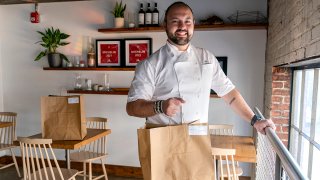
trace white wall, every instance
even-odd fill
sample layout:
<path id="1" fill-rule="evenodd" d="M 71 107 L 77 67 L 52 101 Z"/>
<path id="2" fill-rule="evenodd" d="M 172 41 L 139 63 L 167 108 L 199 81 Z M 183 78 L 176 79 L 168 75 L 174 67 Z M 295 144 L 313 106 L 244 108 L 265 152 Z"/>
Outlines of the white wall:
<path id="1" fill-rule="evenodd" d="M 3 111 L 3 87 L 2 72 L 2 58 L 1 54 L 2 50 L 1 48 L 2 42 L 2 31 L 0 26 L 0 111 Z M 1 10 L 0 13 L 0 22 L 3 22 L 3 14 Z M 6 155 L 5 154 L 5 152 L 0 152 L 0 156 Z"/>
<path id="2" fill-rule="evenodd" d="M 0 26 L 0 111 L 3 111 L 3 81 L 2 78 L 3 80 L 2 76 L 3 78 L 2 71 L 2 39 L 3 33 L 2 26 Z M 0 22 L 3 22 L 4 20 L 4 16 L 3 11 L 0 11 Z"/>
<path id="3" fill-rule="evenodd" d="M 72 88 L 76 71 L 43 71 L 42 67 L 47 65 L 45 58 L 39 62 L 32 61 L 41 48 L 35 42 L 39 40 L 39 36 L 36 31 L 52 26 L 71 35 L 68 40 L 72 43 L 66 47 L 60 48 L 60 51 L 70 55 L 82 54 L 82 40 L 88 36 L 98 39 L 137 37 L 151 37 L 153 41 L 153 51 L 155 51 L 166 42 L 166 33 L 107 34 L 98 33 L 97 28 L 112 27 L 112 21 L 109 13 L 115 1 L 100 1 L 54 3 L 40 4 L 39 8 L 42 20 L 40 24 L 33 24 L 29 22 L 29 14 L 35 7 L 29 4 L 0 6 L 0 15 L 7 14 L 6 19 L 1 21 L 0 48 L 1 72 L 3 72 L 0 80 L 3 84 L 3 92 L 4 110 L 18 112 L 17 136 L 28 136 L 41 131 L 40 124 L 40 97 L 50 94 L 59 94 L 61 89 Z M 228 74 L 248 102 L 250 106 L 263 106 L 263 91 L 266 30 L 248 30 L 246 31 L 226 31 L 196 32 L 193 40 L 194 44 L 208 49 L 218 56 L 228 56 Z M 112 131 L 109 142 L 109 153 L 108 164 L 139 166 L 137 147 L 136 129 L 144 124 L 144 120 L 128 116 L 125 111 L 126 96 L 85 95 L 87 116 L 103 116 L 109 118 Z M 239 2 L 237 0 L 219 1 L 205 0 L 200 3 L 190 0 L 190 5 L 198 17 L 205 17 L 212 12 L 226 16 L 232 14 L 236 9 L 245 10 L 260 10 L 266 13 L 266 1 L 247 0 Z M 210 123 L 228 123 L 236 124 L 235 133 L 241 135 L 252 136 L 252 127 L 233 113 L 221 99 L 210 99 Z M 134 72 L 108 72 L 111 76 L 111 87 L 129 87 Z M 103 72 L 81 72 L 83 76 L 90 78 L 96 82 L 103 77 Z M 128 9 L 138 10 L 138 1 L 127 0 Z M 172 2 L 168 0 L 159 2 L 159 8 L 161 12 Z M 0 82 L 0 101 L 1 99 L 1 86 Z M 61 152 L 59 158 L 63 157 Z"/>

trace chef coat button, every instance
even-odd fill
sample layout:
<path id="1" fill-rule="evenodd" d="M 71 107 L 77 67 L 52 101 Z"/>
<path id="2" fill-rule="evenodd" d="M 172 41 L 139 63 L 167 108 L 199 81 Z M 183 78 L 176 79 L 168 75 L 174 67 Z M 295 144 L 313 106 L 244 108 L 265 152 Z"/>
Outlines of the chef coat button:
<path id="1" fill-rule="evenodd" d="M 174 57 L 174 54 L 172 52 L 171 57 Z"/>

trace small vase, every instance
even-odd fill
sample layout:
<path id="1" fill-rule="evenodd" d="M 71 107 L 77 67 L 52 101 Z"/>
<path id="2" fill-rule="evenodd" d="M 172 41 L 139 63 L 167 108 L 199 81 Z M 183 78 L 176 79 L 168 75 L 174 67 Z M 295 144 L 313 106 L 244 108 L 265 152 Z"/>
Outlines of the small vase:
<path id="1" fill-rule="evenodd" d="M 114 24 L 115 28 L 123 28 L 124 26 L 124 18 L 118 18 L 120 17 L 114 19 Z"/>
<path id="2" fill-rule="evenodd" d="M 48 60 L 49 66 L 54 68 L 59 67 L 63 66 L 62 65 L 62 60 L 59 53 L 52 53 L 48 54 Z"/>

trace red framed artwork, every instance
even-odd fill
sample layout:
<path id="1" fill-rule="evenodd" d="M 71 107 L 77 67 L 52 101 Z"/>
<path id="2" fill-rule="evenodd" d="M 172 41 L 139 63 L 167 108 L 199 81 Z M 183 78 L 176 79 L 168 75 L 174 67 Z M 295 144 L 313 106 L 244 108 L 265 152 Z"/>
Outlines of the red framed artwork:
<path id="1" fill-rule="evenodd" d="M 125 57 L 126 61 L 125 62 L 125 66 L 136 66 L 139 62 L 144 60 L 144 59 L 148 58 L 152 51 L 152 39 L 150 38 L 142 38 L 138 39 L 125 39 Z"/>
<path id="2" fill-rule="evenodd" d="M 109 40 L 96 40 L 96 57 L 97 55 L 96 61 L 97 67 L 108 66 L 112 67 L 117 66 L 121 66 L 121 45 L 122 40 L 118 39 L 111 39 Z"/>

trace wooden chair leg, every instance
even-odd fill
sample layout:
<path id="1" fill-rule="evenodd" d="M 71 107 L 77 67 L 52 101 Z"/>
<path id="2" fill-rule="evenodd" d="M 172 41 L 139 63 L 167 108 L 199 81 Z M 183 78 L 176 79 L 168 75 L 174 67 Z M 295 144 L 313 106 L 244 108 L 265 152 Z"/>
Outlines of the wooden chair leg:
<path id="1" fill-rule="evenodd" d="M 108 180 L 107 173 L 105 167 L 104 161 L 105 160 L 101 159 L 101 163 L 103 171 L 105 178 L 105 180 Z"/>
<path id="2" fill-rule="evenodd" d="M 12 158 L 14 162 L 14 163 L 19 179 L 21 176 L 17 162 L 13 151 L 10 147 L 10 149 Z"/>
<path id="3" fill-rule="evenodd" d="M 86 180 L 86 162 L 83 162 L 83 174 L 84 180 Z"/>
<path id="4" fill-rule="evenodd" d="M 89 180 L 92 180 L 92 162 L 90 160 L 89 165 Z"/>

